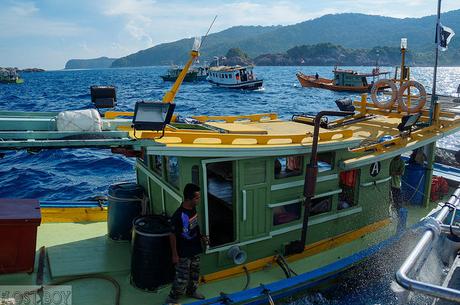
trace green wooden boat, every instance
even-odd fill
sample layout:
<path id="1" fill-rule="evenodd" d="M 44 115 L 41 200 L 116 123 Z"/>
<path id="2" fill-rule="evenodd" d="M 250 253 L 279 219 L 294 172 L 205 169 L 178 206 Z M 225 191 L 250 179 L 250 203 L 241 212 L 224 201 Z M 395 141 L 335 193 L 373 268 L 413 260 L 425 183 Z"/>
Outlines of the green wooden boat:
<path id="1" fill-rule="evenodd" d="M 186 297 L 180 302 L 198 304 L 255 304 L 266 303 L 287 296 L 331 278 L 398 239 L 398 227 L 414 224 L 437 204 L 429 202 L 434 147 L 436 140 L 460 130 L 460 117 L 446 109 L 435 109 L 434 121 L 429 125 L 429 109 L 423 108 L 409 116 L 412 125 L 407 125 L 408 117 L 396 109 L 392 113 L 368 102 L 365 96 L 355 102 L 356 112 L 321 112 L 316 118 L 297 116 L 290 120 L 282 120 L 274 113 L 227 116 L 193 116 L 195 124 L 175 122 L 175 116 L 168 122 L 152 122 L 159 127 L 135 130 L 137 113 L 107 111 L 98 123 L 100 130 L 59 130 L 60 113 L 0 112 L 0 149 L 43 149 L 69 147 L 102 147 L 136 158 L 135 167 L 137 182 L 146 192 L 145 208 L 150 214 L 171 216 L 182 201 L 182 189 L 191 181 L 202 188 L 202 198 L 198 210 L 200 226 L 210 241 L 201 257 L 201 291 L 208 299 L 197 302 Z M 37 238 L 37 258 L 26 272 L 0 275 L 0 285 L 28 285 L 39 284 L 72 285 L 73 304 L 163 304 L 170 289 L 170 284 L 152 287 L 149 292 L 134 288 L 131 266 L 134 248 L 129 242 L 115 242 L 107 238 L 107 223 L 96 219 L 81 222 L 80 216 L 73 223 L 66 214 L 64 223 L 55 214 L 52 222 L 44 222 L 39 228 Z M 426 183 L 417 185 L 417 191 L 424 193 L 422 202 L 405 206 L 409 213 L 407 224 L 393 217 L 391 212 L 389 164 L 394 157 L 411 151 L 423 146 L 429 151 Z M 179 80 L 165 96 L 161 111 L 172 102 L 180 84 Z M 320 118 L 324 115 L 346 115 L 342 118 L 325 124 Z M 178 77 L 183 78 L 199 51 L 193 50 L 188 64 Z M 13 241 L 3 247 L 15 253 Z M 167 247 L 156 249 L 168 256 Z M 157 277 L 168 276 L 157 272 Z"/>
<path id="2" fill-rule="evenodd" d="M 24 80 L 20 78 L 16 68 L 0 68 L 0 83 L 7 84 L 20 84 L 24 83 Z"/>
<path id="3" fill-rule="evenodd" d="M 171 68 L 170 68 L 165 75 L 161 75 L 161 78 L 165 81 L 174 82 L 178 79 L 177 78 L 183 69 L 179 67 L 175 66 Z M 198 81 L 197 80 L 198 74 L 198 70 L 190 70 L 192 71 L 188 71 L 183 81 L 188 82 Z"/>

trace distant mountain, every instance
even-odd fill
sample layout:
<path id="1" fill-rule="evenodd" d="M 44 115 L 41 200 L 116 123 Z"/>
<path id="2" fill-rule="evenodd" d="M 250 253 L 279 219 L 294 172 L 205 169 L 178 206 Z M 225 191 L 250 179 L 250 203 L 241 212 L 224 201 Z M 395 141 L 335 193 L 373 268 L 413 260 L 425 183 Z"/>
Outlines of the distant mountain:
<path id="1" fill-rule="evenodd" d="M 93 59 L 72 59 L 66 62 L 65 69 L 87 69 L 106 68 L 110 68 L 115 58 L 101 57 Z"/>
<path id="2" fill-rule="evenodd" d="M 201 62 L 207 61 L 211 62 L 214 56 L 223 56 L 229 49 L 238 48 L 253 58 L 265 54 L 270 54 L 280 59 L 280 54 L 286 54 L 287 50 L 297 47 L 327 43 L 341 46 L 345 49 L 353 49 L 370 50 L 375 47 L 381 47 L 398 48 L 402 37 L 408 38 L 409 51 L 417 54 L 417 65 L 431 65 L 434 45 L 435 15 L 418 18 L 407 18 L 403 19 L 370 15 L 350 13 L 328 15 L 289 26 L 238 26 L 207 36 L 201 51 Z M 151 48 L 114 60 L 110 67 L 126 67 L 160 65 L 183 64 L 189 57 L 189 53 L 193 43 L 193 37 L 172 42 L 160 44 Z M 452 28 L 458 35 L 453 38 L 448 51 L 441 56 L 441 63 L 460 65 L 460 9 L 441 14 L 443 23 Z M 450 57 L 447 61 L 444 57 Z"/>
<path id="3" fill-rule="evenodd" d="M 255 57 L 264 54 L 282 53 L 296 46 L 324 43 L 330 43 L 343 46 L 344 48 L 371 49 L 377 46 L 382 47 L 399 47 L 401 37 L 408 38 L 409 50 L 416 52 L 429 52 L 433 47 L 435 20 L 435 15 L 419 18 L 406 18 L 402 19 L 351 13 L 326 15 L 319 18 L 299 23 L 294 25 L 265 27 L 245 26 L 234 27 L 221 32 L 209 35 L 201 51 L 201 60 L 211 61 L 214 56 L 223 56 L 230 48 L 239 48 L 245 52 L 251 57 Z M 113 62 L 112 67 L 162 65 L 174 63 L 180 64 L 186 61 L 193 42 L 191 38 L 163 44 L 123 57 Z M 443 23 L 447 25 L 460 35 L 460 9 L 442 14 Z M 451 43 L 449 53 L 460 47 L 460 40 L 456 36 Z"/>
<path id="4" fill-rule="evenodd" d="M 188 60 L 190 51 L 193 44 L 193 38 L 188 38 L 174 42 L 161 44 L 156 46 L 121 58 L 113 62 L 112 67 L 140 66 L 177 64 L 184 63 Z M 211 61 L 214 56 L 219 55 L 224 55 L 229 49 L 238 47 L 246 51 L 246 49 L 238 44 L 238 41 L 254 38 L 282 27 L 280 26 L 272 26 L 268 27 L 256 26 L 236 26 L 214 34 L 210 34 L 205 40 L 204 45 L 200 52 L 202 56 L 200 60 L 204 60 Z M 253 56 L 253 54 L 248 55 Z"/>

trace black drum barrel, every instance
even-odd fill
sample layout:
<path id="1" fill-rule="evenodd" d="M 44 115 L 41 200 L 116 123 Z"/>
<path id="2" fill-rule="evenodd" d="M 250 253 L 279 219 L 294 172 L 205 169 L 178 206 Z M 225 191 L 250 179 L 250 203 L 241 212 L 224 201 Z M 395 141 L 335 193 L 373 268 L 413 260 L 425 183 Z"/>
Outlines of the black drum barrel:
<path id="1" fill-rule="evenodd" d="M 134 231 L 133 230 L 131 267 L 131 283 L 136 287 L 144 290 L 153 291 L 161 286 L 172 282 L 174 275 L 174 269 L 171 258 L 171 251 L 169 237 L 171 230 L 171 226 L 169 221 L 166 217 L 157 215 L 151 215 L 149 216 L 141 216 L 135 219 L 133 223 Z"/>
<path id="2" fill-rule="evenodd" d="M 135 218 L 140 215 L 142 210 L 143 190 L 142 186 L 132 183 L 120 183 L 109 186 L 107 225 L 108 223 L 108 236 L 114 240 L 130 240 L 132 236 L 132 225 Z"/>

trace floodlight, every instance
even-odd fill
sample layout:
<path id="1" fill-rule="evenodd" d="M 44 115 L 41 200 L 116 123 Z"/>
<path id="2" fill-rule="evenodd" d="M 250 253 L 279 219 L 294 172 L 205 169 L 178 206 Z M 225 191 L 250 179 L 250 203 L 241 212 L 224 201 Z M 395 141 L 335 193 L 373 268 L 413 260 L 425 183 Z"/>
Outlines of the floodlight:
<path id="1" fill-rule="evenodd" d="M 164 130 L 165 126 L 170 123 L 175 106 L 175 103 L 169 103 L 146 101 L 142 101 L 135 104 L 135 108 L 134 115 L 132 123 L 133 128 L 137 130 Z"/>
<path id="2" fill-rule="evenodd" d="M 407 47 L 408 43 L 407 38 L 401 38 L 401 49 L 407 49 Z"/>
<path id="3" fill-rule="evenodd" d="M 421 115 L 419 114 L 415 114 L 417 115 L 406 115 L 402 117 L 401 122 L 397 127 L 400 132 L 408 131 L 410 132 L 412 128 L 417 122 Z"/>
<path id="4" fill-rule="evenodd" d="M 97 109 L 102 108 L 114 108 L 116 104 L 117 99 L 116 96 L 116 90 L 114 86 L 91 86 L 90 89 L 91 95 L 91 99 Z"/>

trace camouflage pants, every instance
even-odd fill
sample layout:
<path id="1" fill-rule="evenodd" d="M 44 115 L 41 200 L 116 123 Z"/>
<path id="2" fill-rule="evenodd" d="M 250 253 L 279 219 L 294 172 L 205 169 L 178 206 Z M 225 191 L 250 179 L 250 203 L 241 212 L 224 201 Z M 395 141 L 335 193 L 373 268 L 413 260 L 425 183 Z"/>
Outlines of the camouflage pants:
<path id="1" fill-rule="evenodd" d="M 198 255 L 188 258 L 179 258 L 179 261 L 176 266 L 175 276 L 174 280 L 170 294 L 170 297 L 177 299 L 181 295 L 185 293 L 189 294 L 193 294 L 196 290 L 198 286 L 200 269 L 200 257 Z"/>

